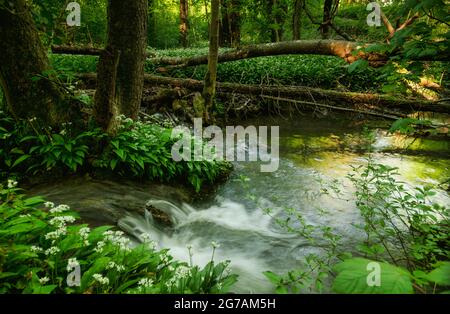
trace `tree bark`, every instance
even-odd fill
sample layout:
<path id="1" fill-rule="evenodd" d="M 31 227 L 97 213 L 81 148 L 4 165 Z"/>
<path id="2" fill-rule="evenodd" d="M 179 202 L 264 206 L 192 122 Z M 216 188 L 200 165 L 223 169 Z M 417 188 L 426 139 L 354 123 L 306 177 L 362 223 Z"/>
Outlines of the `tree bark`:
<path id="1" fill-rule="evenodd" d="M 236 48 L 240 46 L 241 36 L 241 17 L 240 13 L 241 5 L 241 0 L 221 0 L 221 7 L 220 32 L 220 46 L 225 47 L 231 47 Z"/>
<path id="2" fill-rule="evenodd" d="M 8 109 L 16 119 L 28 119 L 36 117 L 44 127 L 51 126 L 55 128 L 62 123 L 81 119 L 81 104 L 72 98 L 52 74 L 46 52 L 41 42 L 32 17 L 30 8 L 26 0 L 10 0 L 8 1 L 0 1 L 0 82 L 6 101 Z"/>
<path id="3" fill-rule="evenodd" d="M 188 46 L 188 42 L 189 22 L 189 13 L 188 0 L 180 0 L 180 24 L 179 28 L 180 32 L 180 41 L 183 48 L 187 48 Z"/>
<path id="4" fill-rule="evenodd" d="M 208 65 L 208 70 L 205 77 L 204 86 L 202 96 L 205 102 L 205 114 L 204 118 L 208 121 L 210 120 L 209 114 L 213 105 L 214 100 L 216 92 L 217 71 L 218 63 L 219 37 L 220 9 L 220 0 L 211 0 L 211 13 L 210 38 L 209 48 Z"/>
<path id="5" fill-rule="evenodd" d="M 293 40 L 300 40 L 301 38 L 301 31 L 302 25 L 301 21 L 302 17 L 302 10 L 304 3 L 303 5 L 304 0 L 295 0 L 294 4 L 294 8 L 292 24 L 293 34 Z"/>
<path id="6" fill-rule="evenodd" d="M 322 38 L 325 39 L 329 38 L 329 34 L 330 24 L 332 21 L 332 8 L 333 0 L 325 0 L 324 3 L 323 18 L 323 22 L 321 26 L 321 30 Z"/>
<path id="7" fill-rule="evenodd" d="M 105 52 L 101 55 L 98 66 L 99 77 L 106 78 L 110 75 L 115 74 L 114 92 L 110 91 L 111 83 L 109 79 L 97 81 L 97 92 L 95 105 L 99 114 L 107 112 L 121 114 L 134 119 L 138 118 L 142 96 L 144 80 L 144 66 L 146 58 L 146 53 L 148 13 L 148 0 L 121 1 L 123 0 L 108 0 L 108 31 L 107 48 Z M 106 130 L 112 124 L 108 120 L 116 118 L 108 115 L 107 117 L 96 116 L 97 121 L 102 122 L 101 126 Z M 101 107 L 109 107 L 112 103 L 116 108 L 113 110 L 100 110 Z M 120 55 L 117 65 L 112 61 Z M 107 92 L 107 94 L 102 95 L 100 94 Z"/>

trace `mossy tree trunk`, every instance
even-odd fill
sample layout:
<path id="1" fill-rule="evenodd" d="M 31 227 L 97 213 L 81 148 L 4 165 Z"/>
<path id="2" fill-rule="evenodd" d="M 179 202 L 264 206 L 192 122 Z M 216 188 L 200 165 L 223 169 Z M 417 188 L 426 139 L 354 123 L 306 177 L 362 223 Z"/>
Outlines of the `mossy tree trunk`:
<path id="1" fill-rule="evenodd" d="M 58 127 L 63 122 L 78 122 L 81 117 L 81 107 L 79 102 L 73 99 L 51 73 L 46 51 L 41 42 L 31 14 L 31 10 L 26 0 L 0 0 L 0 82 L 6 101 L 8 109 L 16 119 L 24 119 L 37 118 L 40 126 Z"/>
<path id="2" fill-rule="evenodd" d="M 98 68 L 99 77 L 104 79 L 98 80 L 95 98 L 95 113 L 97 122 L 106 130 L 110 131 L 117 114 L 121 114 L 133 119 L 138 119 L 144 84 L 144 68 L 146 57 L 148 12 L 148 0 L 140 0 L 126 1 L 120 0 L 108 0 L 108 30 L 107 47 L 100 57 Z M 115 78 L 114 82 L 110 81 Z"/>
<path id="3" fill-rule="evenodd" d="M 204 83 L 204 87 L 202 95 L 205 102 L 205 106 L 204 117 L 206 121 L 210 121 L 210 114 L 213 104 L 216 92 L 217 70 L 218 65 L 219 43 L 219 35 L 220 13 L 220 0 L 211 0 L 211 17 L 210 32 L 209 36 L 210 38 L 209 47 L 208 66 L 208 70 L 206 74 Z"/>

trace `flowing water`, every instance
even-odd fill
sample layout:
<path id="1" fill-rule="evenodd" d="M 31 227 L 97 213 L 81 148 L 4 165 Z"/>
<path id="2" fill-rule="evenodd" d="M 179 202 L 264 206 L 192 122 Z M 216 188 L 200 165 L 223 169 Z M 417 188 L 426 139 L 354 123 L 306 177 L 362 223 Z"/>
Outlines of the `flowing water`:
<path id="1" fill-rule="evenodd" d="M 283 209 L 292 208 L 300 212 L 308 224 L 330 226 L 342 237 L 343 250 L 352 250 L 362 235 L 352 224 L 359 222 L 360 218 L 351 196 L 354 189 L 346 177 L 352 166 L 365 163 L 366 153 L 361 153 L 364 143 L 358 123 L 345 120 L 327 121 L 301 117 L 294 120 L 282 120 L 249 121 L 245 124 L 280 125 L 280 167 L 276 173 L 261 173 L 259 162 L 235 163 L 235 169 L 230 180 L 219 188 L 212 200 L 192 203 L 183 191 L 159 185 L 148 185 L 129 182 L 116 182 L 81 179 L 33 189 L 32 193 L 42 195 L 53 201 L 69 204 L 74 208 L 82 208 L 82 217 L 95 224 L 114 223 L 136 239 L 144 233 L 149 233 L 161 248 L 170 248 L 172 255 L 177 259 L 189 261 L 188 244 L 193 246 L 193 260 L 195 264 L 204 265 L 210 260 L 212 251 L 211 241 L 221 244 L 215 255 L 216 260 L 231 260 L 233 271 L 241 276 L 233 292 L 266 293 L 274 290 L 261 273 L 270 269 L 278 274 L 299 267 L 309 253 L 322 253 L 321 238 L 313 245 L 302 237 L 287 232 L 278 226 L 275 219 L 283 216 Z M 414 185 L 437 184 L 449 180 L 450 152 L 449 142 L 414 140 L 386 136 L 386 132 L 379 130 L 372 148 L 374 161 L 399 168 L 402 180 Z M 174 228 L 160 227 L 144 209 L 147 202 L 154 207 L 169 214 L 174 222 Z M 435 200 L 450 206 L 450 199 L 447 191 L 439 190 Z M 338 186 L 342 191 L 341 198 L 336 198 L 333 191 Z M 264 214 L 262 208 L 271 208 L 272 216 Z M 238 149 L 245 149 L 245 143 L 238 143 Z M 252 196 L 257 198 L 258 202 L 252 201 Z"/>

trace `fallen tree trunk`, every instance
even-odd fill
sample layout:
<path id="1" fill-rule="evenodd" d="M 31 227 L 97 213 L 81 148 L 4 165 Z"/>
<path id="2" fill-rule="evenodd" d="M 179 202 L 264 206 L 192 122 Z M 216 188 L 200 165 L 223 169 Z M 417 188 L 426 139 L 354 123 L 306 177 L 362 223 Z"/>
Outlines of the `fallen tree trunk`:
<path id="1" fill-rule="evenodd" d="M 335 56 L 343 59 L 348 63 L 352 63 L 361 58 L 369 61 L 370 65 L 375 67 L 383 65 L 388 59 L 388 56 L 375 53 L 365 53 L 361 51 L 354 55 L 355 51 L 367 45 L 357 43 L 350 41 L 328 40 L 298 40 L 292 41 L 254 45 L 242 47 L 236 50 L 232 50 L 219 54 L 218 61 L 220 63 L 235 61 L 245 59 L 270 56 L 298 54 Z M 204 65 L 208 63 L 208 55 L 204 55 L 184 58 L 172 57 L 158 57 L 151 56 L 151 61 L 156 64 L 168 65 L 175 68 L 182 67 Z M 61 46 L 53 46 L 51 50 L 55 53 L 86 54 L 100 54 L 95 50 L 91 50 L 91 48 L 80 48 Z M 450 56 L 446 54 L 441 54 L 433 57 L 428 56 L 413 58 L 413 61 L 450 61 Z"/>
<path id="2" fill-rule="evenodd" d="M 104 49 L 101 48 L 85 47 L 68 46 L 64 45 L 52 45 L 51 47 L 52 53 L 57 54 L 81 55 L 85 55 L 100 56 Z M 153 54 L 146 53 L 146 58 L 152 58 L 156 56 Z"/>
<path id="3" fill-rule="evenodd" d="M 52 45 L 51 48 L 52 52 L 56 54 L 60 54 L 81 55 L 87 55 L 100 56 L 100 55 L 104 50 L 104 49 L 88 47 L 78 47 L 70 46 L 56 45 Z"/>
<path id="4" fill-rule="evenodd" d="M 343 59 L 348 63 L 352 63 L 360 59 L 364 59 L 368 61 L 371 66 L 376 67 L 382 66 L 389 60 L 389 56 L 377 53 L 366 53 L 362 51 L 358 51 L 358 49 L 369 46 L 366 44 L 359 44 L 352 41 L 328 40 L 299 40 L 265 44 L 252 45 L 229 51 L 219 54 L 219 63 L 235 61 L 245 59 L 270 56 L 299 54 L 302 55 L 318 55 L 335 56 Z M 207 64 L 207 55 L 183 58 L 170 57 L 152 58 L 153 63 L 170 65 L 172 67 L 180 67 L 195 66 Z M 435 56 L 414 57 L 410 61 L 450 61 L 450 56 L 447 54 L 442 54 Z"/>
<path id="5" fill-rule="evenodd" d="M 300 100 L 323 103 L 333 103 L 341 105 L 339 106 L 348 105 L 352 106 L 365 105 L 366 110 L 387 110 L 396 109 L 400 110 L 404 113 L 410 113 L 419 111 L 443 113 L 450 113 L 450 105 L 431 101 L 405 98 L 398 98 L 386 95 L 349 92 L 345 92 L 298 86 L 277 86 L 247 85 L 232 83 L 221 83 L 217 82 L 217 89 L 218 93 L 233 93 L 259 96 L 263 95 L 267 96 L 282 97 Z M 153 86 L 161 85 L 184 88 L 200 92 L 203 90 L 203 82 L 191 79 L 183 79 L 166 77 L 146 74 L 144 79 L 146 84 Z M 80 74 L 79 78 L 85 81 L 89 84 L 95 83 L 96 77 L 96 73 Z"/>
<path id="6" fill-rule="evenodd" d="M 254 45 L 243 47 L 239 49 L 229 51 L 219 54 L 219 63 L 234 61 L 245 59 L 269 56 L 296 54 L 321 55 L 335 56 L 343 59 L 350 64 L 362 56 L 354 56 L 353 53 L 358 47 L 355 42 L 334 40 L 298 40 L 292 41 Z M 152 63 L 181 67 L 194 66 L 207 64 L 207 55 L 184 58 L 169 57 L 153 58 Z M 387 61 L 386 57 L 377 54 L 365 55 L 366 60 L 373 62 Z"/>

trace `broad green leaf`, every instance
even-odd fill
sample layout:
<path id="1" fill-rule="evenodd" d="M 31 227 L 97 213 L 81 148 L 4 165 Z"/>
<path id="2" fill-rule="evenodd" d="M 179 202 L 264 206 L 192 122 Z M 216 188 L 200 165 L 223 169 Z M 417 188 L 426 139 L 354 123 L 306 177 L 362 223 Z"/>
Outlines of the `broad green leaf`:
<path id="1" fill-rule="evenodd" d="M 333 285 L 333 290 L 338 293 L 351 294 L 412 294 L 414 292 L 409 272 L 403 269 L 386 263 L 376 262 L 362 258 L 352 258 L 354 259 L 349 259 L 335 266 L 335 269 L 338 273 Z M 369 279 L 372 277 L 374 270 L 368 266 L 372 263 L 377 263 L 380 268 L 380 286 L 372 285 Z"/>

